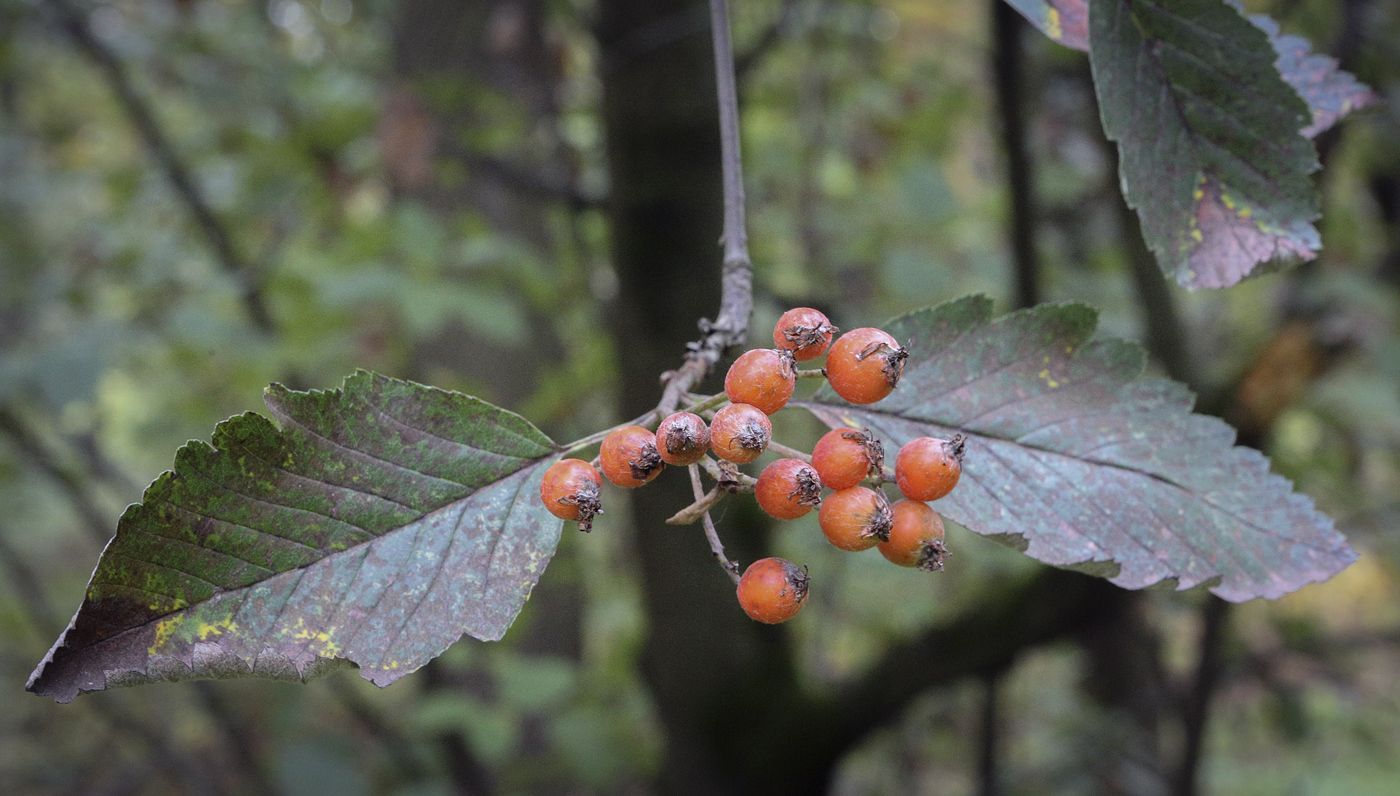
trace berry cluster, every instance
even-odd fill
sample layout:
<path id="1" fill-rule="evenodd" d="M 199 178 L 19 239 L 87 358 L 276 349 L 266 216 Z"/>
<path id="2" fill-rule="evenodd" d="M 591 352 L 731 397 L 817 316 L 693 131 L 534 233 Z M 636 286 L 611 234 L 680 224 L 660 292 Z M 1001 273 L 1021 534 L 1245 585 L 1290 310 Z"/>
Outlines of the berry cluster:
<path id="1" fill-rule="evenodd" d="M 870 404 L 885 398 L 897 387 L 908 353 L 890 334 L 875 328 L 859 328 L 839 336 L 824 314 L 808 307 L 786 311 L 773 330 L 774 348 L 749 350 L 736 359 L 725 377 L 725 393 L 662 419 L 654 432 L 641 425 L 624 425 L 607 433 L 595 463 L 565 458 L 548 469 L 541 484 L 541 498 L 551 513 L 588 531 L 600 507 L 601 474 L 616 486 L 634 489 L 654 479 L 668 465 L 702 465 L 719 483 L 712 496 L 701 496 L 698 477 L 692 472 L 698 506 L 706 510 L 722 492 L 753 491 L 760 508 L 777 519 L 798 519 L 818 507 L 818 522 L 826 538 L 841 550 L 858 551 L 876 547 L 892 563 L 933 571 L 941 569 L 947 555 L 942 518 L 926 504 L 947 495 L 958 482 L 964 450 L 962 435 L 947 440 L 925 437 L 904 444 L 896 457 L 893 479 L 904 498 L 891 505 L 881 486 L 887 479 L 882 442 L 868 430 L 835 429 L 822 436 L 809 457 L 773 442 L 770 416 L 789 402 L 799 376 L 824 376 L 838 395 L 854 404 Z M 724 559 L 716 536 L 711 538 L 716 553 L 737 578 L 737 597 L 746 614 L 763 623 L 779 623 L 793 617 L 807 601 L 808 573 L 785 559 L 767 558 L 753 563 L 739 578 L 737 566 Z M 740 473 L 736 467 L 755 460 L 771 446 L 791 454 L 766 466 L 756 480 Z M 822 370 L 800 371 L 797 364 L 827 354 Z M 702 415 L 725 400 L 729 402 L 713 412 L 708 423 Z M 706 513 L 707 531 L 714 531 Z"/>

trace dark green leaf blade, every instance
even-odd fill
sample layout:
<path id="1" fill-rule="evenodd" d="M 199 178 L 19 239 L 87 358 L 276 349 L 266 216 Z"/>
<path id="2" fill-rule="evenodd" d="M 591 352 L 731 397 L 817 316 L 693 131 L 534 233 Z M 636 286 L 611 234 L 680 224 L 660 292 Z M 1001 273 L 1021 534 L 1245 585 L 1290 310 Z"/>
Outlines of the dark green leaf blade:
<path id="1" fill-rule="evenodd" d="M 1136 590 L 1165 581 L 1183 589 L 1209 583 L 1217 595 L 1236 602 L 1263 596 L 1273 598 L 1333 575 L 1355 560 L 1355 554 L 1329 520 L 1283 478 L 1269 472 L 1267 459 L 1255 451 L 1233 446 L 1235 432 L 1220 420 L 1191 413 L 1192 396 L 1182 385 L 1162 379 L 1139 379 L 1145 360 L 1140 346 L 1122 340 L 1092 340 L 1097 313 L 1083 304 L 1047 305 L 991 320 L 991 300 L 974 296 L 905 316 L 884 327 L 909 346 L 912 353 L 897 391 L 883 402 L 863 407 L 848 405 L 825 386 L 805 406 L 830 426 L 868 427 L 881 437 L 891 454 L 911 438 L 962 433 L 969 437 L 962 481 L 953 493 L 933 504 L 938 511 L 975 532 L 1001 540 L 1044 562 L 1107 576 L 1116 584 Z"/>
<path id="2" fill-rule="evenodd" d="M 1071 48 L 1083 51 L 1089 50 L 1088 23 L 1088 8 L 1086 0 L 1005 0 L 1033 25 L 1052 40 Z"/>
<path id="3" fill-rule="evenodd" d="M 1318 217 L 1318 199 L 1308 175 L 1319 166 L 1313 146 L 1300 132 L 1313 122 L 1308 106 L 1283 79 L 1275 66 L 1278 56 L 1265 33 L 1220 0 L 1179 0 L 1170 4 L 1146 0 L 1091 0 L 1089 18 L 1091 63 L 1105 131 L 1120 147 L 1120 173 L 1126 198 L 1139 213 L 1145 238 L 1167 274 L 1189 289 L 1226 287 L 1265 270 L 1314 257 L 1321 244 L 1312 222 Z"/>
<path id="4" fill-rule="evenodd" d="M 266 400 L 281 429 L 253 412 L 228 419 L 216 428 L 211 445 L 194 440 L 178 452 L 174 469 L 159 477 L 121 519 L 71 624 L 30 678 L 28 689 L 67 702 L 80 692 L 156 680 L 254 675 L 301 680 L 342 659 L 357 663 L 364 677 L 384 686 L 429 661 L 465 633 L 487 640 L 499 638 L 512 622 L 555 549 L 561 526 L 538 499 L 539 479 L 555 456 L 553 443 L 521 417 L 471 397 L 359 371 L 337 391 L 295 392 L 273 384 Z"/>

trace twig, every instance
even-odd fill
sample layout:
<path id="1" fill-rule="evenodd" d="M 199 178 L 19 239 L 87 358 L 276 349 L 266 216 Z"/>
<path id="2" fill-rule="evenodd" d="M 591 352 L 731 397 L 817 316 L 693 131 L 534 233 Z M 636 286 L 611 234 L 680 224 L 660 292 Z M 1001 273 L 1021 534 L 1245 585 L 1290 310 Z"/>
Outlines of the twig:
<path id="1" fill-rule="evenodd" d="M 679 525 L 691 525 L 703 516 L 728 493 L 717 485 L 707 493 L 666 520 L 666 524 Z"/>
<path id="2" fill-rule="evenodd" d="M 164 173 L 172 188 L 187 207 L 221 267 L 242 285 L 242 302 L 253 324 L 263 332 L 274 332 L 274 325 L 267 308 L 256 273 L 240 256 L 226 227 L 218 218 L 192 178 L 189 170 L 176 154 L 175 150 L 151 109 L 137 92 L 124 65 L 116 55 L 91 33 L 86 16 L 66 0 L 46 0 L 46 4 L 57 17 L 56 23 L 103 74 L 148 151 Z"/>
<path id="3" fill-rule="evenodd" d="M 810 464 L 812 460 L 811 454 L 787 446 L 777 442 L 774 440 L 770 440 L 767 446 L 768 449 L 785 457 L 799 459 Z"/>
<path id="4" fill-rule="evenodd" d="M 710 514 L 706 511 L 701 514 L 706 535 L 714 556 L 737 586 L 740 579 L 738 563 L 727 558 Z M 688 468 L 694 494 L 697 500 L 702 500 L 704 496 L 697 465 L 690 465 Z"/>
<path id="5" fill-rule="evenodd" d="M 745 196 L 742 173 L 737 90 L 726 0 L 710 0 L 720 123 L 724 203 L 723 245 L 724 249 L 721 280 L 722 297 L 719 314 L 714 321 L 700 321 L 704 339 L 692 345 L 681 368 L 670 373 L 656 411 L 659 418 L 674 412 L 682 396 L 703 378 L 728 348 L 742 344 L 747 337 L 748 321 L 752 311 L 752 266 L 748 251 L 745 221 Z"/>

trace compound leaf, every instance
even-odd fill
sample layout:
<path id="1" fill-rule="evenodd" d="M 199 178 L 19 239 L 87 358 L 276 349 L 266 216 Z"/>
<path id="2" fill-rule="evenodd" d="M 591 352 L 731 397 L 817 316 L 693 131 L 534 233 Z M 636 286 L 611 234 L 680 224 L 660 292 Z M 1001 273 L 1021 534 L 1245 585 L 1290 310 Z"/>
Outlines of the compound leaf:
<path id="1" fill-rule="evenodd" d="M 961 482 L 951 494 L 933 504 L 940 513 L 976 532 L 1000 540 L 1045 563 L 1084 570 L 1135 590 L 1163 582 L 1181 589 L 1207 584 L 1216 595 L 1237 602 L 1259 597 L 1273 598 L 1335 574 L 1355 559 L 1355 553 L 1306 496 L 1295 493 L 1287 480 L 1270 472 L 1267 460 L 1256 451 L 1234 446 L 1234 431 L 1219 419 L 1191 413 L 1192 396 L 1180 383 L 1140 377 L 1146 359 L 1139 345 L 1121 340 L 1091 339 L 1097 323 L 1095 310 L 1080 304 L 1045 305 L 991 320 L 991 299 L 970 297 L 906 315 L 885 327 L 912 350 L 897 391 L 869 407 L 848 405 L 825 386 L 805 406 L 831 427 L 870 428 L 892 453 L 914 437 L 963 434 L 969 437 Z"/>
<path id="2" fill-rule="evenodd" d="M 265 401 L 282 428 L 251 412 L 219 423 L 210 444 L 193 440 L 177 453 L 174 469 L 161 475 L 120 518 L 116 534 L 102 554 L 77 614 L 31 677 L 27 689 L 66 702 L 83 691 L 162 680 L 254 675 L 302 680 L 339 661 L 358 663 L 362 675 L 382 687 L 421 666 L 465 633 L 487 640 L 500 638 L 516 616 L 555 548 L 562 527 L 537 498 L 544 466 L 556 459 L 553 442 L 522 418 L 478 399 L 361 371 L 347 379 L 340 390 L 297 392 L 273 384 Z"/>

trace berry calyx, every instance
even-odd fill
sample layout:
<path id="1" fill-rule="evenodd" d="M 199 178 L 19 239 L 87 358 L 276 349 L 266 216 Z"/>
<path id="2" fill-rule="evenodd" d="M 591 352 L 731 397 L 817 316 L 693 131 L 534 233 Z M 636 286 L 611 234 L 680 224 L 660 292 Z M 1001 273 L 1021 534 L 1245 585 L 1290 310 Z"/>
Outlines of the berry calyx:
<path id="1" fill-rule="evenodd" d="M 773 338 L 776 349 L 791 351 L 795 360 L 800 362 L 814 359 L 827 351 L 837 330 L 829 321 L 825 314 L 815 309 L 802 307 L 791 309 L 782 315 L 775 326 Z"/>
<path id="2" fill-rule="evenodd" d="M 641 486 L 656 477 L 666 467 L 658 452 L 655 433 L 640 426 L 623 426 L 609 433 L 602 442 L 599 459 L 603 475 L 616 486 L 630 488 Z"/>
<path id="3" fill-rule="evenodd" d="M 892 504 L 891 510 L 893 519 L 888 539 L 879 543 L 878 548 L 886 559 L 900 566 L 932 571 L 941 571 L 948 553 L 944 544 L 945 532 L 943 521 L 938 513 L 920 501 L 905 499 Z"/>
<path id="4" fill-rule="evenodd" d="M 547 469 L 541 481 L 540 490 L 541 499 L 548 511 L 556 517 L 566 520 L 576 520 L 580 531 L 590 532 L 593 516 L 602 513 L 600 501 L 601 476 L 593 466 L 582 460 L 570 458 L 558 461 Z"/>
<path id="5" fill-rule="evenodd" d="M 898 383 L 908 352 L 888 333 L 872 327 L 862 327 L 842 335 L 833 345 L 828 355 L 826 369 L 828 381 L 839 396 L 854 404 L 867 404 L 877 402 L 891 393 Z"/>
<path id="6" fill-rule="evenodd" d="M 731 403 L 752 405 L 767 414 L 772 414 L 784 407 L 793 394 L 796 382 L 796 367 L 791 352 L 771 349 L 754 349 L 744 353 L 732 364 L 725 377 L 725 391 Z"/>
<path id="7" fill-rule="evenodd" d="M 757 560 L 747 568 L 739 582 L 736 592 L 739 603 L 748 616 L 760 622 L 774 624 L 785 622 L 795 616 L 805 604 L 808 594 L 808 576 L 806 572 L 785 559 L 771 557 Z"/>
<path id="8" fill-rule="evenodd" d="M 854 486 L 834 492 L 823 499 L 819 513 L 819 524 L 824 534 L 833 545 L 843 550 L 854 551 L 866 550 L 889 537 L 892 520 L 890 505 L 882 492 L 861 486 Z"/>
<path id="9" fill-rule="evenodd" d="M 917 501 L 930 501 L 939 499 L 950 493 L 959 481 L 965 446 L 965 438 L 958 433 L 950 440 L 928 437 L 916 438 L 903 446 L 897 456 L 895 472 L 897 485 L 904 496 Z"/>
<path id="10" fill-rule="evenodd" d="M 751 405 L 739 403 L 726 406 L 717 411 L 711 423 L 711 448 L 717 456 L 734 463 L 742 464 L 754 461 L 763 453 L 772 437 L 772 425 L 766 414 Z"/>
<path id="11" fill-rule="evenodd" d="M 868 477 L 880 477 L 883 468 L 884 452 L 882 443 L 870 431 L 845 428 L 831 430 L 822 437 L 814 448 L 812 456 L 812 465 L 819 475 L 824 486 L 833 489 L 843 489 L 855 486 Z"/>
<path id="12" fill-rule="evenodd" d="M 821 502 L 821 485 L 816 470 L 802 460 L 789 458 L 776 460 L 763 469 L 755 486 L 755 497 L 760 507 L 768 514 L 778 519 L 796 519 L 806 515 Z"/>
<path id="13" fill-rule="evenodd" d="M 711 433 L 703 418 L 691 412 L 678 412 L 669 416 L 661 422 L 655 434 L 656 444 L 661 459 L 668 464 L 683 466 L 695 463 L 702 459 L 709 448 Z"/>

